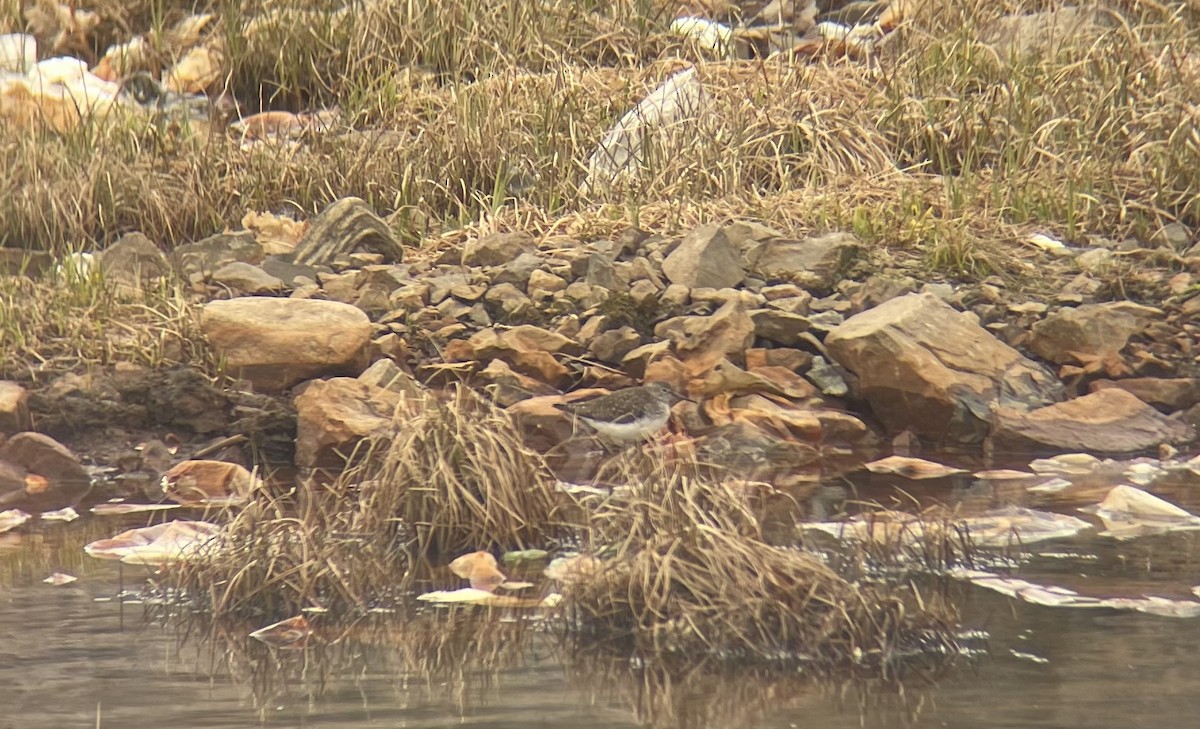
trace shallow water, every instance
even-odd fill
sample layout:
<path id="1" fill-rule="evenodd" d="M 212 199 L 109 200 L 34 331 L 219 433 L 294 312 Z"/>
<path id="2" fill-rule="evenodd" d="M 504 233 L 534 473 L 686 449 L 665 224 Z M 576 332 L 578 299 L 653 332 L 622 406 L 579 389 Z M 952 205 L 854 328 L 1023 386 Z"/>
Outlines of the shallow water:
<path id="1" fill-rule="evenodd" d="M 81 557 L 82 543 L 124 529 L 120 522 L 87 517 L 72 525 L 42 525 L 0 553 L 0 729 L 247 727 L 257 724 L 282 727 L 635 727 L 991 727 L 1116 729 L 1194 727 L 1200 719 L 1200 619 L 1177 619 L 1110 610 L 1039 607 L 964 585 L 964 628 L 987 631 L 987 654 L 961 660 L 934 679 L 911 673 L 899 686 L 870 681 L 824 681 L 689 667 L 668 675 L 600 661 L 571 664 L 549 641 L 535 634 L 522 645 L 503 637 L 491 642 L 496 657 L 460 656 L 443 646 L 423 657 L 401 648 L 400 627 L 390 633 L 366 631 L 305 650 L 276 651 L 244 638 L 256 625 L 224 625 L 216 636 L 196 627 L 185 639 L 179 627 L 144 621 L 144 607 L 114 599 L 121 584 L 137 588 L 145 571 Z M 1031 547 L 1020 577 L 1093 594 L 1187 598 L 1200 580 L 1200 536 L 1192 532 L 1120 542 L 1093 537 Z M 908 493 L 925 491 L 984 509 L 1029 499 L 964 483 L 905 487 Z M 58 568 L 81 577 L 78 582 L 56 588 L 40 581 Z M 1195 511 L 1200 490 L 1184 484 L 1169 496 Z M 861 484 L 857 495 L 886 500 L 888 484 Z M 837 494 L 816 494 L 813 509 L 837 509 Z M 1069 513 L 1075 506 L 1060 502 L 1055 508 Z"/>

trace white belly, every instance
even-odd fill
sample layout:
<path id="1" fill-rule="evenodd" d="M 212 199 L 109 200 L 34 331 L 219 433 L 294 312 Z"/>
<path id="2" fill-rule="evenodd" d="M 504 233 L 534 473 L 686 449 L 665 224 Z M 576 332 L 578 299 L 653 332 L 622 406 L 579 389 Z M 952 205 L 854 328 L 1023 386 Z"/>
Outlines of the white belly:
<path id="1" fill-rule="evenodd" d="M 627 443 L 642 440 L 662 429 L 666 424 L 670 416 L 670 411 L 664 411 L 661 415 L 654 417 L 627 423 L 598 422 L 589 418 L 580 417 L 600 435 L 611 440 Z"/>

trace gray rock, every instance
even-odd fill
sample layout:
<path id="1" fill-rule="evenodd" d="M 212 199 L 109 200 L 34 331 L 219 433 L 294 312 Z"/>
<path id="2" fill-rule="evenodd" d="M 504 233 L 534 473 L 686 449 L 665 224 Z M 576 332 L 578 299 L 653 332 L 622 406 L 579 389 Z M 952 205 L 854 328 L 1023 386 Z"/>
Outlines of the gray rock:
<path id="1" fill-rule="evenodd" d="M 690 288 L 679 284 L 672 284 L 666 287 L 659 298 L 660 303 L 663 308 L 669 310 L 679 310 L 687 306 L 690 301 Z"/>
<path id="2" fill-rule="evenodd" d="M 500 284 L 489 288 L 483 299 L 492 310 L 497 313 L 500 320 L 510 319 L 533 309 L 533 301 L 519 289 L 511 284 Z"/>
<path id="3" fill-rule="evenodd" d="M 220 268 L 232 262 L 241 262 L 257 265 L 264 261 L 263 247 L 255 241 L 254 233 L 247 231 L 236 233 L 225 233 L 214 235 L 196 242 L 177 246 L 172 254 L 173 261 L 181 276 L 188 281 L 206 281 Z"/>
<path id="4" fill-rule="evenodd" d="M 1173 222 L 1164 226 L 1152 236 L 1151 241 L 1170 248 L 1176 251 L 1185 251 L 1193 240 L 1193 233 L 1187 226 L 1179 222 Z"/>
<path id="5" fill-rule="evenodd" d="M 266 256 L 260 266 L 261 270 L 282 282 L 285 288 L 295 288 L 310 282 L 316 282 L 321 271 L 318 267 L 300 265 L 278 256 Z"/>
<path id="6" fill-rule="evenodd" d="M 532 271 L 528 279 L 527 290 L 531 296 L 546 296 L 565 289 L 567 286 L 567 281 L 563 278 L 552 273 L 540 269 Z"/>
<path id="7" fill-rule="evenodd" d="M 833 233 L 800 240 L 779 239 L 766 241 L 757 245 L 747 253 L 748 270 L 770 280 L 790 281 L 811 290 L 822 292 L 830 291 L 840 278 L 842 273 L 860 254 L 863 246 L 854 235 L 847 233 Z"/>
<path id="8" fill-rule="evenodd" d="M 469 285 L 469 277 L 465 274 L 449 274 L 425 279 L 424 283 L 428 286 L 428 300 L 430 304 L 436 305 L 449 296 L 456 287 Z"/>
<path id="9" fill-rule="evenodd" d="M 806 378 L 816 386 L 824 395 L 832 397 L 843 397 L 848 394 L 849 388 L 842 374 L 822 356 L 818 355 L 812 357 L 811 366 L 805 374 Z"/>
<path id="10" fill-rule="evenodd" d="M 620 363 L 625 356 L 641 345 L 641 338 L 635 330 L 627 326 L 602 332 L 593 339 L 588 348 L 589 352 L 601 361 L 614 364 Z"/>
<path id="11" fill-rule="evenodd" d="M 754 323 L 755 336 L 789 347 L 797 345 L 800 341 L 800 335 L 810 329 L 810 322 L 806 317 L 775 309 L 767 309 L 750 310 L 750 316 Z"/>
<path id="12" fill-rule="evenodd" d="M 533 273 L 543 267 L 544 261 L 542 257 L 532 253 L 524 252 L 493 271 L 491 279 L 492 284 L 509 283 L 521 288 L 526 288 Z"/>
<path id="13" fill-rule="evenodd" d="M 661 288 L 649 280 L 642 279 L 634 282 L 631 286 L 629 292 L 630 298 L 639 306 L 647 306 L 658 299 Z"/>
<path id="14" fill-rule="evenodd" d="M 593 253 L 588 257 L 587 270 L 584 278 L 589 284 L 615 292 L 624 292 L 627 288 L 618 277 L 612 259 L 603 254 Z"/>
<path id="15" fill-rule="evenodd" d="M 358 376 L 358 380 L 369 385 L 416 398 L 420 397 L 423 393 L 425 388 L 409 374 L 403 370 L 393 361 L 385 358 L 376 361 L 362 373 Z"/>
<path id="16" fill-rule="evenodd" d="M 1033 325 L 1029 345 L 1034 352 L 1053 363 L 1080 362 L 1078 355 L 1097 356 L 1122 350 L 1131 337 L 1144 331 L 1150 322 L 1162 318 L 1164 312 L 1155 308 L 1122 301 L 1060 309 Z"/>
<path id="17" fill-rule="evenodd" d="M 100 270 L 105 280 L 123 287 L 138 290 L 172 273 L 172 266 L 166 255 L 149 239 L 141 233 L 130 233 L 123 236 L 99 254 L 98 259 Z"/>
<path id="18" fill-rule="evenodd" d="M 293 255 L 294 262 L 303 265 L 331 264 L 339 255 L 350 255 L 361 247 L 381 255 L 383 261 L 393 263 L 403 260 L 403 247 L 386 223 L 361 198 L 347 197 L 332 203 L 311 221 L 303 237 L 299 242 Z"/>
<path id="19" fill-rule="evenodd" d="M 501 266 L 513 261 L 523 253 L 535 251 L 536 247 L 533 239 L 529 234 L 521 231 L 502 233 L 493 233 L 467 242 L 464 246 L 461 258 L 462 265 L 473 266 Z"/>
<path id="20" fill-rule="evenodd" d="M 232 262 L 220 268 L 213 274 L 212 281 L 215 285 L 224 286 L 241 293 L 250 294 L 257 294 L 280 293 L 285 287 L 284 282 L 269 274 L 260 267 L 241 262 Z"/>
<path id="21" fill-rule="evenodd" d="M 681 242 L 664 261 L 662 267 L 665 275 L 672 283 L 694 288 L 700 287 L 723 288 L 735 286 L 742 282 L 745 276 L 740 252 L 734 247 L 720 227 L 711 224 L 700 226 L 688 233 Z"/>
<path id="22" fill-rule="evenodd" d="M 584 281 L 575 281 L 567 286 L 564 293 L 567 298 L 575 302 L 583 309 L 591 308 L 599 305 L 609 298 L 610 292 L 606 289 L 594 286 Z"/>

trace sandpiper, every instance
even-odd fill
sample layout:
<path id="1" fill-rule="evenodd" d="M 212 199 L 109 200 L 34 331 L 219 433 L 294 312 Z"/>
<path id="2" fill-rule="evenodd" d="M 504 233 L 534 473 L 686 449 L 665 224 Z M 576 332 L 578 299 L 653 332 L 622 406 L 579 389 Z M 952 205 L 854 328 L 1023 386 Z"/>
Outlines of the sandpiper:
<path id="1" fill-rule="evenodd" d="M 643 386 L 626 388 L 588 401 L 562 404 L 555 406 L 586 423 L 601 436 L 620 443 L 630 443 L 642 440 L 662 429 L 669 419 L 672 405 L 678 401 L 688 399 L 675 392 L 663 382 L 652 382 Z"/>

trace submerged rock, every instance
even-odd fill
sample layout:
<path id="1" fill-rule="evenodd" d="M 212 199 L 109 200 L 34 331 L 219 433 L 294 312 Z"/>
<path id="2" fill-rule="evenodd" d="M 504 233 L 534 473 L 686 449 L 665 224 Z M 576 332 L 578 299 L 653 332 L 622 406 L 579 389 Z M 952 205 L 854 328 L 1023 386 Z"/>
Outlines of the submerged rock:
<path id="1" fill-rule="evenodd" d="M 893 299 L 849 319 L 829 333 L 825 343 L 832 357 L 858 377 L 857 395 L 868 401 L 879 420 L 893 433 L 909 429 L 930 440 L 966 443 L 979 442 L 988 434 L 994 404 L 1020 410 L 1061 400 L 1062 386 L 1045 368 L 1026 358 L 932 294 L 911 294 Z"/>
<path id="2" fill-rule="evenodd" d="M 996 408 L 994 432 L 988 440 L 995 450 L 1030 449 L 1037 451 L 1129 453 L 1150 449 L 1164 443 L 1176 443 L 1188 440 L 1193 436 L 1183 422 L 1168 418 L 1127 391 L 1114 388 L 1101 390 L 1079 398 L 1026 412 L 1006 407 Z"/>
<path id="3" fill-rule="evenodd" d="M 370 321 L 362 311 L 350 305 L 331 301 L 269 298 L 243 298 L 224 301 L 212 301 L 201 312 L 201 328 L 218 355 L 224 358 L 231 372 L 265 390 L 283 390 L 303 380 L 323 374 L 356 374 L 362 370 L 372 331 Z"/>

